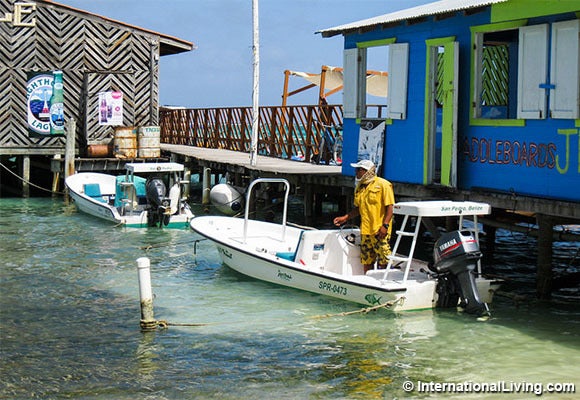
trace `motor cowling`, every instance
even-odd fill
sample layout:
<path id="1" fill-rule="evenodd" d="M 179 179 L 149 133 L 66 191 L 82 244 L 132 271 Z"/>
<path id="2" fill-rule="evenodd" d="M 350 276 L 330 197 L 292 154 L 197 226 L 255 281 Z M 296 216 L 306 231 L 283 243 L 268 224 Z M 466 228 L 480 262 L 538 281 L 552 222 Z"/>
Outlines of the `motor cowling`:
<path id="1" fill-rule="evenodd" d="M 147 217 L 149 226 L 157 226 L 158 223 L 160 228 L 164 225 L 168 225 L 170 217 L 171 200 L 167 195 L 167 189 L 162 179 L 157 177 L 152 177 L 147 180 L 146 185 L 146 194 L 148 209 Z"/>
<path id="2" fill-rule="evenodd" d="M 475 271 L 478 261 L 482 255 L 478 244 L 472 232 L 463 230 L 443 234 L 436 242 L 434 246 L 434 262 L 428 267 L 437 274 L 438 281 L 437 288 L 438 298 L 437 307 L 452 307 L 461 306 L 466 312 L 481 315 L 489 313 L 487 305 L 480 300 L 475 280 Z"/>

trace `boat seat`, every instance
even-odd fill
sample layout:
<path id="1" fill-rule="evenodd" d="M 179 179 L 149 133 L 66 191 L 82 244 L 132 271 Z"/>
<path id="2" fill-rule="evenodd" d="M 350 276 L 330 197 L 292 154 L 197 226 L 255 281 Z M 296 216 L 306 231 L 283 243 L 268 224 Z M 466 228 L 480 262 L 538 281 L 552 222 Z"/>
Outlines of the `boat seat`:
<path id="1" fill-rule="evenodd" d="M 276 255 L 277 257 L 285 259 L 291 261 L 295 261 L 296 252 L 277 252 Z"/>
<path id="2" fill-rule="evenodd" d="M 291 261 L 296 261 L 296 255 L 304 233 L 303 229 L 300 233 L 297 244 L 295 248 L 295 251 L 285 252 L 277 252 L 276 255 L 277 257 L 285 259 Z"/>
<path id="3" fill-rule="evenodd" d="M 323 267 L 325 264 L 325 253 L 324 255 L 325 242 L 328 234 L 327 231 L 310 230 L 308 231 L 303 231 L 299 240 L 295 257 L 295 261 L 299 262 L 309 268 L 315 269 Z"/>
<path id="4" fill-rule="evenodd" d="M 146 179 L 138 176 L 134 176 L 132 181 L 128 181 L 126 175 L 121 175 L 116 178 L 116 186 L 115 207 L 121 207 L 130 202 L 133 203 L 135 208 L 138 206 L 147 204 L 146 197 Z"/>
<path id="5" fill-rule="evenodd" d="M 101 202 L 106 203 L 107 201 L 103 196 L 101 193 L 100 186 L 98 183 L 90 183 L 88 184 L 84 184 L 83 187 L 85 195 L 86 195 L 96 200 Z"/>

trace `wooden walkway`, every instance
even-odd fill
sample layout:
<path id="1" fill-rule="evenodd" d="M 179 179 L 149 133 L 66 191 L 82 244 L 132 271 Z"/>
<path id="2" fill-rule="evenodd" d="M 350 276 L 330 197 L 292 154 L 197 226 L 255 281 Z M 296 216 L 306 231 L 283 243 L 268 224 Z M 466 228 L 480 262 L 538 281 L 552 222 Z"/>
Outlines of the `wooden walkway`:
<path id="1" fill-rule="evenodd" d="M 212 162 L 227 165 L 232 165 L 245 168 L 245 169 L 258 172 L 262 171 L 275 174 L 306 175 L 342 176 L 341 170 L 341 166 L 325 165 L 317 165 L 312 163 L 288 160 L 279 158 L 257 155 L 256 167 L 250 164 L 250 154 L 248 153 L 221 149 L 213 149 L 182 145 L 167 144 L 161 143 L 161 150 L 188 157 L 193 157 L 201 161 Z"/>

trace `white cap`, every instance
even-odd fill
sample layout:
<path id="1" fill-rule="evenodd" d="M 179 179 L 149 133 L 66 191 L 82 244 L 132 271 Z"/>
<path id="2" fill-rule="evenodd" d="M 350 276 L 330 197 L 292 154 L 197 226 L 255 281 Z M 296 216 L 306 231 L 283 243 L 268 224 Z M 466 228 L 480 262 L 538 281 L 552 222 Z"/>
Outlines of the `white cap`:
<path id="1" fill-rule="evenodd" d="M 373 162 L 369 160 L 361 160 L 356 163 L 350 163 L 351 167 L 356 168 L 360 168 L 364 169 L 368 171 L 369 170 L 375 166 Z"/>

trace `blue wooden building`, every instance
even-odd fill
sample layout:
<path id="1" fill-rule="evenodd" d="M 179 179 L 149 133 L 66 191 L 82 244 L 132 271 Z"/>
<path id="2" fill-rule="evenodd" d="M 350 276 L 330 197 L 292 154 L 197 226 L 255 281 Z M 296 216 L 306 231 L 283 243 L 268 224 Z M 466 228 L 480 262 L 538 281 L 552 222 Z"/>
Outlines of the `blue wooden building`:
<path id="1" fill-rule="evenodd" d="M 343 174 L 355 175 L 349 163 L 370 154 L 364 151 L 363 135 L 367 123 L 365 86 L 368 54 L 380 47 L 386 50 L 385 69 L 389 72 L 387 114 L 380 147 L 381 154 L 369 155 L 381 164 L 381 175 L 394 182 L 474 192 L 479 191 L 568 202 L 580 202 L 580 155 L 579 0 L 443 0 L 320 31 L 323 37 L 344 36 L 344 127 Z"/>

